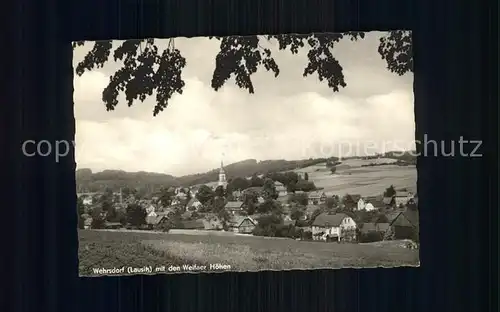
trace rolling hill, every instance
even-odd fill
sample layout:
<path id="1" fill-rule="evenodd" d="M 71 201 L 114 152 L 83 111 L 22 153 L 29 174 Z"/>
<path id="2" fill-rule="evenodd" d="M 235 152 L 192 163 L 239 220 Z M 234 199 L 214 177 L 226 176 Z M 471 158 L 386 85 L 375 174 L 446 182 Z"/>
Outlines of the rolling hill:
<path id="1" fill-rule="evenodd" d="M 106 170 L 94 173 L 89 169 L 80 169 L 76 171 L 76 181 L 78 192 L 92 192 L 101 191 L 108 187 L 115 191 L 123 187 L 142 189 L 151 192 L 158 190 L 164 187 L 177 186 L 188 186 L 218 181 L 219 168 L 215 168 L 207 172 L 177 177 L 173 175 L 149 172 L 128 172 L 120 170 Z M 308 167 L 315 165 L 323 165 L 328 160 L 338 161 L 334 158 L 327 159 L 323 158 L 311 159 L 302 160 L 270 160 L 258 161 L 254 159 L 249 159 L 234 163 L 225 166 L 227 177 L 229 179 L 236 177 L 246 177 L 256 174 L 264 174 L 270 172 L 279 172 L 295 170 Z M 416 162 L 416 157 L 410 152 L 387 152 L 382 156 L 386 159 L 392 159 L 414 165 Z M 374 159 L 381 155 L 367 157 L 350 157 L 345 159 L 352 163 L 359 159 L 364 159 L 363 163 L 378 162 Z M 375 160 L 367 162 L 366 161 L 371 159 Z"/>
<path id="2" fill-rule="evenodd" d="M 158 190 L 163 187 L 178 186 L 188 186 L 212 182 L 218 179 L 219 168 L 215 168 L 207 172 L 177 177 L 166 174 L 147 172 L 128 172 L 120 170 L 106 170 L 94 173 L 88 168 L 76 170 L 76 182 L 78 191 L 86 191 L 93 192 L 103 190 L 108 187 L 116 191 L 121 187 L 138 188 L 146 189 L 150 191 Z M 258 161 L 254 159 L 249 159 L 224 166 L 228 179 L 236 177 L 246 177 L 255 174 L 264 174 L 268 172 L 275 172 L 293 170 L 299 168 L 303 168 L 320 163 L 324 163 L 327 159 L 319 159 L 297 160 L 292 161 L 286 160 L 270 160 Z"/>

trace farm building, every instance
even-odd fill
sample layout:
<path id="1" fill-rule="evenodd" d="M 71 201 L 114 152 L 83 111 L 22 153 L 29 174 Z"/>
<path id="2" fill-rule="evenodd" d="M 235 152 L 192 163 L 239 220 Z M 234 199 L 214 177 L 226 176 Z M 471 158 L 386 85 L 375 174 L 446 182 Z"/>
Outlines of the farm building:
<path id="1" fill-rule="evenodd" d="M 327 196 L 326 195 L 324 192 L 315 191 L 308 193 L 308 203 L 311 205 L 317 205 L 326 201 Z"/>
<path id="2" fill-rule="evenodd" d="M 83 205 L 87 206 L 91 206 L 93 204 L 93 200 L 92 196 L 82 196 L 82 199 Z"/>
<path id="3" fill-rule="evenodd" d="M 413 239 L 418 238 L 419 228 L 419 219 L 418 210 L 408 209 L 404 211 L 395 212 L 387 216 L 389 220 L 390 228 L 386 234 L 386 238 L 390 237 L 394 239 Z"/>
<path id="4" fill-rule="evenodd" d="M 366 205 L 371 204 L 372 207 L 373 205 L 374 210 L 385 208 L 386 205 L 384 204 L 383 200 L 383 196 L 370 196 L 365 198 Z M 367 207 L 364 208 L 367 210 L 369 210 L 365 208 Z"/>
<path id="5" fill-rule="evenodd" d="M 245 216 L 238 216 L 233 218 L 230 222 L 230 227 L 231 231 L 238 233 L 250 234 L 254 230 L 256 225 L 256 221 L 249 217 Z"/>
<path id="6" fill-rule="evenodd" d="M 88 217 L 90 218 L 85 218 L 84 221 L 84 229 L 90 229 L 91 227 L 92 222 L 92 218 Z"/>
<path id="7" fill-rule="evenodd" d="M 340 241 L 344 239 L 346 240 L 355 239 L 355 234 L 356 224 L 354 220 L 346 214 L 342 213 L 329 214 L 327 213 L 322 213 L 316 217 L 312 224 L 312 232 L 314 240 L 325 240 L 325 241 L 333 239 Z"/>
<path id="8" fill-rule="evenodd" d="M 359 198 L 359 200 L 357 202 L 357 211 L 365 210 L 366 206 L 366 204 L 363 198 Z"/>
<path id="9" fill-rule="evenodd" d="M 411 198 L 411 193 L 404 191 L 399 191 L 394 195 L 394 199 L 396 207 L 402 207 L 406 205 Z"/>
<path id="10" fill-rule="evenodd" d="M 241 201 L 229 201 L 225 206 L 225 210 L 234 215 L 243 211 L 243 204 L 245 204 Z"/>
<path id="11" fill-rule="evenodd" d="M 278 196 L 281 197 L 287 196 L 288 192 L 287 193 L 287 189 L 284 185 L 284 184 L 278 181 L 275 181 L 274 183 L 277 193 L 278 191 Z"/>
<path id="12" fill-rule="evenodd" d="M 146 224 L 147 224 L 149 228 L 153 228 L 164 222 L 168 220 L 166 214 L 157 214 L 153 216 L 148 215 L 146 218 Z"/>

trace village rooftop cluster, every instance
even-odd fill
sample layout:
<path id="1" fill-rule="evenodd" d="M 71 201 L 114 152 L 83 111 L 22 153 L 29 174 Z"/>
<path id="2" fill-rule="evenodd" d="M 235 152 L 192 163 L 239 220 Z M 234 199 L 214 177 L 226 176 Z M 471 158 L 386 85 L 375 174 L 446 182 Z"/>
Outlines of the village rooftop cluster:
<path id="1" fill-rule="evenodd" d="M 248 177 L 237 177 L 227 180 L 224 166 L 221 161 L 218 182 L 186 187 L 168 187 L 142 198 L 132 189 L 122 187 L 118 193 L 108 189 L 103 192 L 78 194 L 79 229 L 101 229 L 129 231 L 153 231 L 174 233 L 178 231 L 220 231 L 231 232 L 243 235 L 282 237 L 299 240 L 342 242 L 372 242 L 386 240 L 409 240 L 419 243 L 418 195 L 405 189 L 395 189 L 392 185 L 388 185 L 384 193 L 376 196 L 363 197 L 358 194 L 335 194 L 331 192 L 324 192 L 310 181 L 307 172 L 297 172 L 293 171 L 253 175 Z M 331 170 L 333 175 L 336 167 L 327 163 Z"/>

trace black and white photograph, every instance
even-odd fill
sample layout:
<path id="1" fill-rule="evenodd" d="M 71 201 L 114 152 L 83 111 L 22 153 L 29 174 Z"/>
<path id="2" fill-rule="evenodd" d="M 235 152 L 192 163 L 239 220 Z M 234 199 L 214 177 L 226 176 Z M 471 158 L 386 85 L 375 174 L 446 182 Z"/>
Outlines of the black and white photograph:
<path id="1" fill-rule="evenodd" d="M 411 31 L 389 31 L 147 39 L 73 42 L 76 183 L 79 248 L 79 276 L 234 272 L 419 266 L 419 208 L 417 184 L 412 45 Z"/>

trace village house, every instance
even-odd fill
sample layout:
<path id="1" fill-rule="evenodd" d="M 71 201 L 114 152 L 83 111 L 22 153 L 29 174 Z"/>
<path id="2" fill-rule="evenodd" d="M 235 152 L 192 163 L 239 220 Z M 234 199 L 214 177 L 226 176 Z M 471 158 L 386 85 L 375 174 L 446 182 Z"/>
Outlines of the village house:
<path id="1" fill-rule="evenodd" d="M 153 210 L 148 212 L 146 209 L 147 216 L 146 214 L 146 217 L 151 217 L 155 218 L 157 215 L 157 213 Z"/>
<path id="2" fill-rule="evenodd" d="M 91 227 L 92 221 L 93 219 L 89 217 L 87 218 L 85 218 L 84 221 L 84 229 L 90 229 Z"/>
<path id="3" fill-rule="evenodd" d="M 191 196 L 191 197 L 195 197 L 197 194 L 199 190 L 199 187 L 198 187 L 192 186 L 194 187 L 190 187 L 189 192 Z"/>
<path id="4" fill-rule="evenodd" d="M 91 206 L 93 204 L 93 200 L 92 196 L 82 196 L 82 201 L 84 206 Z"/>
<path id="5" fill-rule="evenodd" d="M 287 189 L 284 185 L 284 184 L 278 181 L 275 181 L 274 183 L 276 191 L 278 192 L 278 196 L 281 197 L 287 196 L 288 192 L 287 193 Z"/>
<path id="6" fill-rule="evenodd" d="M 237 233 L 247 234 L 251 234 L 254 229 L 255 229 L 256 225 L 256 221 L 251 218 L 247 216 L 235 216 L 230 220 L 229 225 L 231 231 Z"/>
<path id="7" fill-rule="evenodd" d="M 419 233 L 419 219 L 418 210 L 408 209 L 402 211 L 397 211 L 387 215 L 388 221 L 389 219 L 390 231 L 386 231 L 386 237 L 392 236 L 393 239 L 414 239 Z"/>
<path id="8" fill-rule="evenodd" d="M 151 204 L 149 205 L 145 208 L 146 212 L 147 215 L 154 214 L 156 210 L 156 208 L 152 205 Z"/>
<path id="9" fill-rule="evenodd" d="M 191 198 L 189 202 L 187 204 L 187 208 L 191 210 L 192 209 L 197 211 L 202 205 L 202 203 L 196 198 Z"/>
<path id="10" fill-rule="evenodd" d="M 308 203 L 311 205 L 317 205 L 325 202 L 327 197 L 325 193 L 323 192 L 317 191 L 313 191 L 308 194 Z"/>
<path id="11" fill-rule="evenodd" d="M 168 219 L 167 215 L 163 213 L 159 214 L 154 213 L 156 214 L 154 215 L 148 215 L 146 218 L 146 223 L 148 226 L 148 228 L 152 229 L 161 224 L 167 221 Z"/>
<path id="12" fill-rule="evenodd" d="M 346 214 L 342 213 L 329 214 L 327 213 L 322 213 L 316 217 L 312 224 L 312 230 L 313 240 L 321 240 L 326 241 L 334 239 L 338 241 L 355 239 L 356 234 L 355 232 L 356 228 L 356 224 L 354 220 Z"/>
<path id="13" fill-rule="evenodd" d="M 370 197 L 366 197 L 365 200 L 366 203 L 365 208 L 366 211 L 371 211 L 383 209 L 386 206 L 383 201 L 383 196 L 372 196 Z"/>
<path id="14" fill-rule="evenodd" d="M 397 191 L 395 195 L 394 196 L 395 206 L 398 207 L 402 207 L 406 206 L 406 205 L 412 196 L 411 197 L 411 193 L 404 191 Z"/>
<path id="15" fill-rule="evenodd" d="M 182 200 L 180 198 L 176 197 L 174 197 L 171 201 L 170 205 L 171 204 L 173 206 L 181 205 L 182 204 Z"/>
<path id="16" fill-rule="evenodd" d="M 364 200 L 362 199 L 364 198 L 359 198 L 358 202 L 357 200 L 357 205 L 356 210 L 358 211 L 365 210 L 366 206 L 366 204 Z"/>
<path id="17" fill-rule="evenodd" d="M 412 196 L 414 197 L 411 197 L 407 203 L 407 207 L 413 207 L 414 209 L 418 209 L 418 197 L 415 193 L 415 195 Z"/>
<path id="18" fill-rule="evenodd" d="M 245 204 L 241 201 L 230 201 L 225 205 L 224 209 L 229 213 L 233 215 L 241 213 L 243 210 L 243 204 Z"/>

